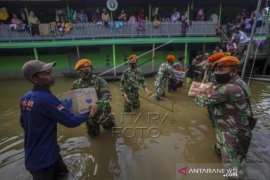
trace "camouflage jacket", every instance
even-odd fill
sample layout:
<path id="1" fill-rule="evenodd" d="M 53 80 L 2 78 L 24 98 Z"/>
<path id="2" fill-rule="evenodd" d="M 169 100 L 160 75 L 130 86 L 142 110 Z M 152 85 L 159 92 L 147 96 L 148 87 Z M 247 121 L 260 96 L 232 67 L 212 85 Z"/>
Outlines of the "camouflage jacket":
<path id="1" fill-rule="evenodd" d="M 170 65 L 170 64 L 166 62 L 167 63 L 162 63 L 159 68 L 158 75 L 158 77 L 165 78 L 167 78 L 172 75 L 173 65 Z"/>
<path id="2" fill-rule="evenodd" d="M 212 71 L 210 65 L 208 65 L 205 70 L 204 75 L 204 76 L 203 80 L 208 83 L 212 82 L 212 83 L 216 84 L 215 75 L 215 74 L 213 70 Z"/>
<path id="3" fill-rule="evenodd" d="M 147 85 L 145 81 L 144 76 L 142 72 L 138 67 L 135 72 L 131 71 L 130 67 L 129 69 L 125 70 L 122 75 L 121 77 L 120 84 L 121 82 L 120 88 L 122 93 L 126 93 L 134 91 L 138 91 L 140 85 L 141 83 L 144 89 L 145 87 L 146 89 Z"/>
<path id="4" fill-rule="evenodd" d="M 167 79 L 170 77 L 174 78 L 173 71 L 173 65 L 170 65 L 170 64 L 166 62 L 167 63 L 162 63 L 159 68 L 157 75 L 156 74 L 155 85 L 156 87 L 160 86 L 162 82 L 165 82 L 166 84 Z"/>
<path id="5" fill-rule="evenodd" d="M 248 99 L 250 98 L 251 94 L 250 88 L 248 86 L 243 80 L 244 79 L 240 78 L 237 74 L 237 76 L 233 77 L 230 82 L 233 84 L 238 85 L 243 90 L 246 97 Z"/>
<path id="6" fill-rule="evenodd" d="M 90 80 L 84 80 L 80 78 L 74 81 L 72 87 L 72 89 L 76 89 L 85 88 L 94 87 L 96 89 L 98 100 L 98 102 L 110 102 L 112 98 L 110 90 L 109 90 L 107 82 L 103 79 L 95 75 L 94 74 Z"/>
<path id="7" fill-rule="evenodd" d="M 198 95 L 195 99 L 195 103 L 198 105 L 212 107 L 213 111 L 213 115 L 216 121 L 218 127 L 224 132 L 230 131 L 230 133 L 236 133 L 241 130 L 241 131 L 245 131 L 249 130 L 249 126 L 247 118 L 247 105 L 246 98 L 243 91 L 239 86 L 232 84 L 226 84 L 224 85 L 219 85 L 215 88 L 213 92 L 207 96 Z"/>

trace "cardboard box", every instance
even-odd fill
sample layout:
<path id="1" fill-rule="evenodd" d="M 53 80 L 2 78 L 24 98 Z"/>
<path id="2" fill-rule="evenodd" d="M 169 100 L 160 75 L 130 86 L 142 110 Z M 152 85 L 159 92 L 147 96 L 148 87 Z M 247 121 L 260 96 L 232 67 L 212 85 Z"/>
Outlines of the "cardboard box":
<path id="1" fill-rule="evenodd" d="M 195 97 L 200 93 L 204 94 L 208 94 L 207 93 L 208 88 L 210 88 L 211 84 L 204 83 L 198 82 L 193 81 L 190 87 L 190 89 L 188 93 L 188 96 Z"/>
<path id="2" fill-rule="evenodd" d="M 39 25 L 39 31 L 41 36 L 50 36 L 50 27 L 48 23 L 42 23 L 40 24 Z"/>
<path id="3" fill-rule="evenodd" d="M 98 101 L 97 94 L 95 88 L 81 88 L 83 89 L 78 89 L 69 91 L 64 93 L 60 96 L 60 98 L 63 104 L 66 108 L 72 110 L 70 111 L 76 114 L 81 114 L 86 112 L 89 111 L 89 106 L 92 104 L 97 102 Z"/>

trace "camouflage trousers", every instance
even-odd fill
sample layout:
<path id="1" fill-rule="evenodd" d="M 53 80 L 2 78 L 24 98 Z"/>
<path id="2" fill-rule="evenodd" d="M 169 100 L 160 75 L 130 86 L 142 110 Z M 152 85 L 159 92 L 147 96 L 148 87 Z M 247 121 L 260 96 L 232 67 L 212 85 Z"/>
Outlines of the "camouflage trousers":
<path id="1" fill-rule="evenodd" d="M 246 173 L 243 161 L 245 160 L 248 149 L 250 144 L 251 136 L 251 132 L 249 131 L 238 132 L 232 133 L 232 131 L 228 131 L 226 132 L 221 130 L 217 125 L 215 128 L 217 140 L 218 148 L 220 148 L 221 153 L 222 163 L 226 168 L 230 168 L 231 169 L 236 168 L 238 172 L 239 176 L 239 179 L 245 179 L 246 177 Z"/>
<path id="2" fill-rule="evenodd" d="M 100 134 L 100 125 L 102 125 L 104 129 L 106 129 L 108 130 L 115 126 L 115 122 L 113 114 L 111 112 L 111 107 L 109 103 L 107 103 L 101 108 L 103 109 L 99 110 L 96 116 L 86 121 L 86 125 L 88 130 L 88 134 L 92 137 L 94 137 Z"/>
<path id="3" fill-rule="evenodd" d="M 212 127 L 215 128 L 216 127 L 216 123 L 213 112 L 214 111 L 212 107 L 207 107 L 208 112 L 208 116 L 210 120 Z"/>
<path id="4" fill-rule="evenodd" d="M 167 78 L 160 78 L 162 79 L 157 79 L 155 83 L 156 89 L 156 93 L 157 97 L 161 97 L 164 93 L 165 87 L 166 89 Z"/>
<path id="5" fill-rule="evenodd" d="M 129 100 L 129 102 L 125 101 L 124 102 L 124 112 L 130 112 L 133 110 L 131 109 L 136 109 L 140 107 L 140 103 L 138 90 L 134 89 L 136 90 L 134 90 L 130 92 L 126 92 L 126 94 Z"/>

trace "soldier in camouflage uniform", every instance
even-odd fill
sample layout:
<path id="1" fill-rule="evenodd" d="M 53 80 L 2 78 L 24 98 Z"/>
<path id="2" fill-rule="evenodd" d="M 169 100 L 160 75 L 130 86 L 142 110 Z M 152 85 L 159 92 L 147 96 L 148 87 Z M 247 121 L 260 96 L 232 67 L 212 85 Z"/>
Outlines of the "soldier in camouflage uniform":
<path id="1" fill-rule="evenodd" d="M 237 70 L 235 69 L 234 69 L 231 74 L 231 81 L 229 81 L 233 84 L 235 84 L 242 88 L 242 89 L 244 92 L 247 100 L 249 100 L 251 96 L 251 91 L 247 84 L 245 83 L 241 77 L 237 74 Z"/>
<path id="2" fill-rule="evenodd" d="M 207 64 L 203 80 L 201 81 L 204 83 L 211 83 L 213 87 L 216 83 L 214 71 L 213 63 L 225 56 L 225 54 L 223 53 L 216 53 L 214 54 L 213 54 L 207 58 Z M 209 118 L 213 127 L 215 128 L 215 122 L 216 122 L 213 115 L 213 108 L 211 106 L 207 106 L 207 107 Z"/>
<path id="3" fill-rule="evenodd" d="M 143 87 L 146 93 L 149 93 L 142 71 L 137 67 L 137 56 L 134 54 L 133 54 L 128 58 L 128 62 L 130 66 L 131 67 L 124 71 L 121 77 L 121 87 L 120 87 L 122 95 L 124 98 L 124 112 L 131 112 L 134 107 L 135 109 L 140 107 L 139 92 L 138 94 L 140 84 L 142 84 Z"/>
<path id="4" fill-rule="evenodd" d="M 247 118 L 247 103 L 245 95 L 243 91 L 239 86 L 234 84 L 230 84 L 231 79 L 230 74 L 233 70 L 240 62 L 237 58 L 230 56 L 225 56 L 219 60 L 214 63 L 215 69 L 215 74 L 217 85 L 212 92 L 211 92 L 206 96 L 198 95 L 195 100 L 195 104 L 202 106 L 208 106 L 213 108 L 213 115 L 216 122 L 215 132 L 216 132 L 217 141 L 219 144 L 221 152 L 222 162 L 226 167 L 237 167 L 241 176 L 242 169 L 242 162 L 245 158 L 250 143 L 251 137 L 251 130 Z"/>
<path id="5" fill-rule="evenodd" d="M 224 56 L 228 56 L 229 55 L 228 53 L 218 52 L 213 54 L 207 58 L 208 63 L 205 71 L 203 81 L 201 82 L 211 83 L 216 84 L 214 70 L 213 63 L 214 63 L 218 60 L 224 57 Z"/>
<path id="6" fill-rule="evenodd" d="M 166 86 L 167 81 L 169 78 L 173 78 L 173 65 L 175 60 L 175 56 L 173 55 L 168 55 L 167 58 L 167 62 L 161 64 L 161 66 L 159 68 L 158 74 L 157 74 L 155 82 L 156 92 L 156 96 L 157 100 L 160 100 L 161 98 L 161 96 L 165 96 L 165 92 L 164 90 Z"/>
<path id="7" fill-rule="evenodd" d="M 111 107 L 109 103 L 110 102 L 112 98 L 110 90 L 109 90 L 107 82 L 103 79 L 95 75 L 92 74 L 93 70 L 92 63 L 90 60 L 86 59 L 81 59 L 76 63 L 75 68 L 79 74 L 79 78 L 73 82 L 72 89 L 88 88 L 92 87 L 95 88 L 97 94 L 98 100 L 97 104 L 93 104 L 91 110 L 93 110 L 95 114 L 94 117 L 89 119 L 86 123 L 88 130 L 88 134 L 93 137 L 99 135 L 100 133 L 100 125 L 102 125 L 104 129 L 110 129 L 115 126 L 115 123 L 113 115 L 111 113 Z"/>

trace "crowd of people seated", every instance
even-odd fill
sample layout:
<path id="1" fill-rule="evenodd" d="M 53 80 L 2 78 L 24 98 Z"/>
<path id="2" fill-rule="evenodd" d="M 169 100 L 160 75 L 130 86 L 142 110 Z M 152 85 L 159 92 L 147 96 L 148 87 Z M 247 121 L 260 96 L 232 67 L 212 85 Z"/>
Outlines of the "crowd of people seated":
<path id="1" fill-rule="evenodd" d="M 32 10 L 28 12 L 23 8 L 18 12 L 14 12 L 11 18 L 6 22 L 10 23 L 10 30 L 22 31 L 27 30 L 34 36 L 35 35 L 40 34 L 39 29 L 39 24 L 44 23 L 50 23 L 49 27 L 52 34 L 57 34 L 54 32 L 58 31 L 59 36 L 69 32 L 73 28 L 84 28 L 86 23 L 92 23 L 103 26 L 109 28 L 119 28 L 123 27 L 125 23 L 136 24 L 136 29 L 139 33 L 145 31 L 145 23 L 150 22 L 150 18 L 154 28 L 158 28 L 161 24 L 161 22 L 177 22 L 181 23 L 183 27 L 182 34 L 185 34 L 186 30 L 189 25 L 189 19 L 187 11 L 185 11 L 182 13 L 176 8 L 173 9 L 171 13 L 161 12 L 159 7 L 154 7 L 150 17 L 145 15 L 145 11 L 143 7 L 137 12 L 131 12 L 126 13 L 125 9 L 120 9 L 119 13 L 114 13 L 114 18 L 111 17 L 111 15 L 105 7 L 101 11 L 98 7 L 91 13 L 82 9 L 76 10 L 69 8 L 55 9 L 55 18 L 48 21 L 50 22 L 44 22 L 40 21 L 40 11 L 36 16 L 34 11 Z M 195 20 L 205 20 L 205 13 L 202 7 L 198 12 Z M 71 23 L 68 26 L 67 23 Z"/>
<path id="2" fill-rule="evenodd" d="M 177 23 L 181 24 L 181 34 L 185 37 L 188 27 L 192 25 L 192 20 L 199 21 L 206 21 L 204 20 L 212 21 L 218 24 L 219 18 L 215 10 L 211 9 L 207 14 L 204 8 L 198 8 L 196 13 L 195 9 L 192 14 L 187 11 L 181 11 L 174 7 L 171 12 L 169 12 L 158 7 L 154 7 L 149 15 L 145 15 L 145 9 L 141 7 L 137 12 L 131 11 L 127 11 L 122 8 L 110 14 L 106 8 L 96 8 L 92 13 L 84 9 L 80 9 L 64 8 L 55 10 L 54 19 L 52 14 L 46 22 L 41 21 L 46 17 L 41 16 L 41 12 L 35 15 L 34 11 L 29 11 L 29 12 L 22 8 L 19 12 L 14 12 L 11 18 L 6 22 L 10 23 L 10 30 L 22 31 L 27 30 L 34 36 L 43 33 L 39 31 L 41 23 L 47 23 L 48 25 L 48 30 L 51 35 L 61 36 L 72 31 L 73 28 L 85 28 L 87 23 L 92 23 L 99 26 L 103 26 L 107 28 L 116 28 L 114 29 L 122 28 L 126 24 L 133 24 L 138 34 L 143 34 L 146 30 L 146 23 L 152 23 L 153 28 L 159 28 L 162 23 Z M 246 10 L 244 10 L 239 14 L 237 16 L 235 22 L 244 32 L 249 32 L 255 16 L 254 11 L 249 17 Z M 263 10 L 258 17 L 257 27 L 261 26 L 263 23 Z M 115 15 L 112 18 L 111 15 Z"/>
<path id="3" fill-rule="evenodd" d="M 226 48 L 228 48 L 226 50 L 239 59 L 243 57 L 250 39 L 247 34 L 251 33 L 251 30 L 256 18 L 255 32 L 256 32 L 256 29 L 263 26 L 265 17 L 267 17 L 267 13 L 265 9 L 261 9 L 258 13 L 256 17 L 256 11 L 252 11 L 250 14 L 246 9 L 243 9 L 236 15 L 235 19 L 227 24 L 227 34 L 229 38 Z M 259 47 L 259 48 L 263 48 L 265 40 L 254 40 L 253 39 L 252 44 Z"/>

